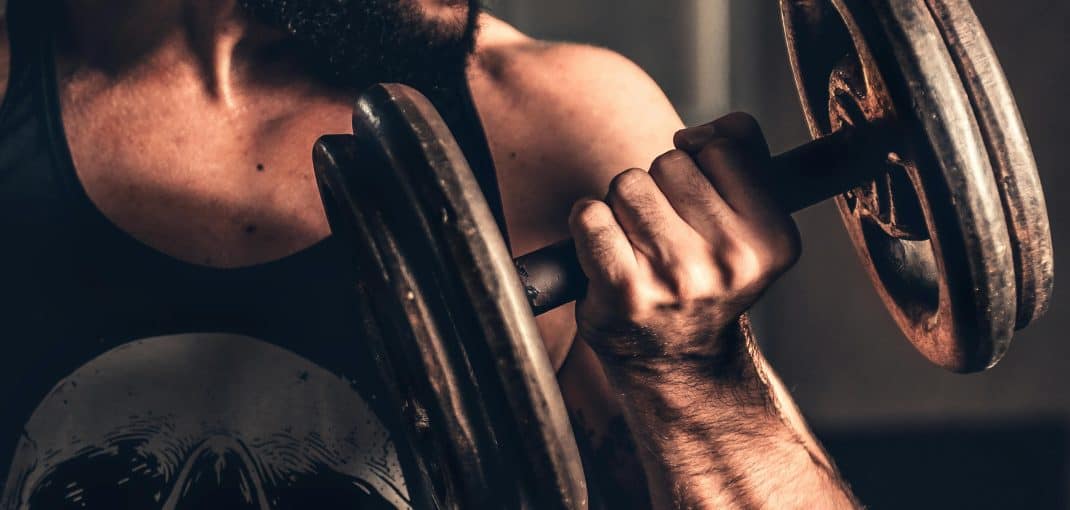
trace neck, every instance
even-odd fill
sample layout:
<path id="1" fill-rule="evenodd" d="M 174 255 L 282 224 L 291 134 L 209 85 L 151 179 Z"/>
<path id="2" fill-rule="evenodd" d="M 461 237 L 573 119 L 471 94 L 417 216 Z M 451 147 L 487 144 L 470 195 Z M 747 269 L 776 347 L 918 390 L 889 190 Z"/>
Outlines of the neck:
<path id="1" fill-rule="evenodd" d="M 240 11 L 236 0 L 67 0 L 65 4 L 67 25 L 59 48 L 68 66 L 77 69 L 92 69 L 116 80 L 128 75 L 143 75 L 138 71 L 166 69 L 172 70 L 189 69 L 207 93 L 228 104 L 234 104 L 236 91 L 244 78 L 270 70 L 277 73 L 279 66 L 296 64 L 296 58 L 281 54 L 278 43 L 286 35 L 249 21 Z"/>

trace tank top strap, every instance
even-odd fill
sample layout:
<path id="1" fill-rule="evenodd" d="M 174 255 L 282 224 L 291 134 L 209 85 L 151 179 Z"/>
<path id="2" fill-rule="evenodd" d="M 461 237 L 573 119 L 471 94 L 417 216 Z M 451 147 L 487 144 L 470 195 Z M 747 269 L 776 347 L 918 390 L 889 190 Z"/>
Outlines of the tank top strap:
<path id="1" fill-rule="evenodd" d="M 505 241 L 509 246 L 509 239 L 496 169 L 483 124 L 475 105 L 467 78 L 462 73 L 449 82 L 433 87 L 425 92 L 439 111 L 463 152 L 493 214 Z"/>
<path id="2" fill-rule="evenodd" d="M 8 34 L 10 51 L 10 79 L 9 91 L 17 91 L 19 85 L 24 85 L 27 79 L 39 82 L 40 74 L 36 72 L 39 68 L 47 48 L 45 44 L 47 35 L 42 24 L 43 6 L 52 3 L 47 1 L 41 2 L 35 2 L 31 0 L 9 0 L 5 16 Z"/>

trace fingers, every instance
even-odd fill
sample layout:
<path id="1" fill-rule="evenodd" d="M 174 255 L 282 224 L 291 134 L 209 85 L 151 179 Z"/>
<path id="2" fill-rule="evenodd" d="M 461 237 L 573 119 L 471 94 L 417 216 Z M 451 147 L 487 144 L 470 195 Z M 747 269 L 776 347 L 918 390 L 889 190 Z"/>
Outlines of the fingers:
<path id="1" fill-rule="evenodd" d="M 722 229 L 722 224 L 730 220 L 732 213 L 731 209 L 697 165 L 690 155 L 680 150 L 674 150 L 659 156 L 652 165 L 650 175 L 676 212 L 687 224 L 710 243 L 716 243 Z"/>
<path id="2" fill-rule="evenodd" d="M 744 149 L 758 155 L 769 155 L 768 145 L 760 126 L 754 117 L 746 113 L 736 112 L 725 116 L 706 124 L 681 130 L 674 137 L 674 145 L 679 149 L 689 153 L 696 153 L 707 142 L 715 138 L 729 138 L 739 141 Z"/>
<path id="3" fill-rule="evenodd" d="M 606 200 L 619 224 L 634 248 L 652 261 L 667 262 L 673 259 L 674 245 L 680 241 L 680 236 L 690 230 L 675 210 L 673 206 L 649 173 L 638 169 L 632 169 L 622 173 L 613 179 Z"/>
<path id="4" fill-rule="evenodd" d="M 578 203 L 572 212 L 571 225 L 584 272 L 605 291 L 632 292 L 655 304 L 688 304 L 710 298 L 734 300 L 741 296 L 751 296 L 794 262 L 798 256 L 798 234 L 793 223 L 766 194 L 759 173 L 769 166 L 768 150 L 760 129 L 751 117 L 739 113 L 677 134 L 675 142 L 680 149 L 665 153 L 654 161 L 649 172 L 637 169 L 627 170 L 613 179 L 605 201 L 587 200 Z"/>
<path id="5" fill-rule="evenodd" d="M 749 116 L 739 114 L 677 133 L 674 144 L 679 148 L 655 159 L 649 172 L 635 169 L 621 173 L 612 182 L 605 201 L 585 200 L 575 206 L 570 220 L 580 262 L 592 285 L 576 310 L 579 335 L 603 353 L 648 354 L 708 352 L 709 340 L 754 302 L 775 278 L 794 263 L 798 256 L 798 234 L 791 219 L 765 193 L 759 175 L 771 164 L 766 143 L 756 122 Z M 641 326 L 640 330 L 654 333 L 643 340 L 661 344 L 645 349 L 624 332 L 638 330 L 620 325 Z"/>
<path id="6" fill-rule="evenodd" d="M 774 203 L 766 191 L 769 187 L 765 184 L 770 164 L 768 147 L 761 130 L 754 118 L 746 114 L 736 113 L 723 117 L 708 124 L 678 132 L 673 141 L 680 149 L 691 154 L 700 169 L 736 214 L 753 222 L 769 221 L 784 214 L 779 205 Z"/>
<path id="7" fill-rule="evenodd" d="M 771 165 L 768 145 L 757 121 L 749 114 L 735 113 L 701 126 L 680 131 L 674 138 L 674 145 L 692 157 L 696 168 L 708 180 L 712 193 L 700 186 L 691 185 L 694 194 L 684 200 L 706 197 L 706 204 L 692 207 L 691 211 L 674 200 L 673 205 L 681 210 L 681 214 L 718 249 L 718 256 L 732 272 L 733 280 L 744 287 L 760 286 L 795 263 L 800 251 L 798 232 L 793 221 L 767 192 L 768 171 Z M 718 196 L 729 211 L 719 209 L 708 199 L 712 195 Z M 716 212 L 714 219 L 707 218 L 705 224 L 700 217 L 702 209 Z M 673 172 L 663 171 L 664 181 L 672 181 Z M 666 189 L 682 184 L 665 185 Z"/>
<path id="8" fill-rule="evenodd" d="M 592 283 L 613 287 L 621 285 L 636 271 L 637 263 L 632 246 L 609 206 L 603 201 L 587 199 L 575 204 L 569 217 L 570 229 L 575 242 L 581 267 Z"/>
<path id="9" fill-rule="evenodd" d="M 703 146 L 693 157 L 701 171 L 724 199 L 736 216 L 752 222 L 761 222 L 781 213 L 779 208 L 768 195 L 762 179 L 757 173 L 764 170 L 754 159 L 741 150 L 734 140 L 723 138 L 716 138 Z"/>

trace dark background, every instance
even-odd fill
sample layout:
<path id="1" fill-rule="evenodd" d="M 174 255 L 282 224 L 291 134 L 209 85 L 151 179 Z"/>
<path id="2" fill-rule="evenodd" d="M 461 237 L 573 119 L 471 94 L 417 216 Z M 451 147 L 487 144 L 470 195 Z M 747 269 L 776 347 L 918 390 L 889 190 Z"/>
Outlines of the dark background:
<path id="1" fill-rule="evenodd" d="M 927 364 L 903 339 L 863 274 L 831 203 L 797 214 L 805 245 L 803 259 L 760 304 L 755 313 L 763 347 L 862 501 L 871 508 L 1070 509 L 1070 421 L 1070 334 L 1070 299 L 1063 300 L 1062 282 L 1057 279 L 1053 307 L 1046 317 L 1018 335 L 1006 359 L 984 374 L 953 375 Z M 494 12 L 530 34 L 545 39 L 578 41 L 610 47 L 635 60 L 658 80 L 688 123 L 695 124 L 734 110 L 745 110 L 758 116 L 776 153 L 808 140 L 790 74 L 775 0 L 488 0 Z M 1069 262 L 1070 210 L 1060 202 L 1070 195 L 1065 183 L 1063 150 L 1070 144 L 1064 126 L 1070 114 L 1066 93 L 1070 69 L 1068 34 L 1070 3 L 1065 0 L 973 0 L 973 4 L 1002 61 L 1032 139 L 1047 197 L 1055 245 L 1057 271 Z"/>
<path id="2" fill-rule="evenodd" d="M 761 303 L 756 313 L 764 348 L 862 501 L 873 508 L 1001 508 L 1045 509 L 1068 508 L 1070 481 L 1068 432 L 1070 372 L 1070 300 L 1063 300 L 1063 282 L 1057 280 L 1053 307 L 1046 317 L 1018 335 L 1003 363 L 986 373 L 966 376 L 947 373 L 926 363 L 901 336 L 862 272 L 831 203 L 797 214 L 805 245 L 802 261 Z M 658 80 L 690 124 L 735 110 L 748 110 L 760 119 L 776 152 L 808 140 L 790 74 L 775 0 L 493 0 L 492 9 L 530 34 L 544 38 L 587 42 L 610 47 L 634 59 Z M 1055 243 L 1057 271 L 1069 264 L 1070 210 L 1060 203 L 1068 195 L 1064 164 L 1070 106 L 1067 102 L 1069 1 L 1063 0 L 974 0 L 974 6 L 1001 59 L 1029 130 L 1045 187 Z"/>

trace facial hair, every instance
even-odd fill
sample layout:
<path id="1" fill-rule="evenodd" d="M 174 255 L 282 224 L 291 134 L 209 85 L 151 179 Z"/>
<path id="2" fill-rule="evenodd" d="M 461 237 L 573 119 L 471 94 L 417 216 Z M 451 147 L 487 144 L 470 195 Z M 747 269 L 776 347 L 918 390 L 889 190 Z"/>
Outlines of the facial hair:
<path id="1" fill-rule="evenodd" d="M 399 82 L 426 89 L 437 87 L 463 76 L 468 57 L 474 49 L 478 15 L 481 9 L 480 0 L 468 0 L 466 18 L 451 21 L 431 19 L 423 13 L 416 0 L 240 0 L 239 5 L 255 21 L 286 32 L 290 37 L 287 42 L 295 45 L 302 61 L 315 76 L 327 84 L 351 90 L 358 90 L 377 82 Z"/>

